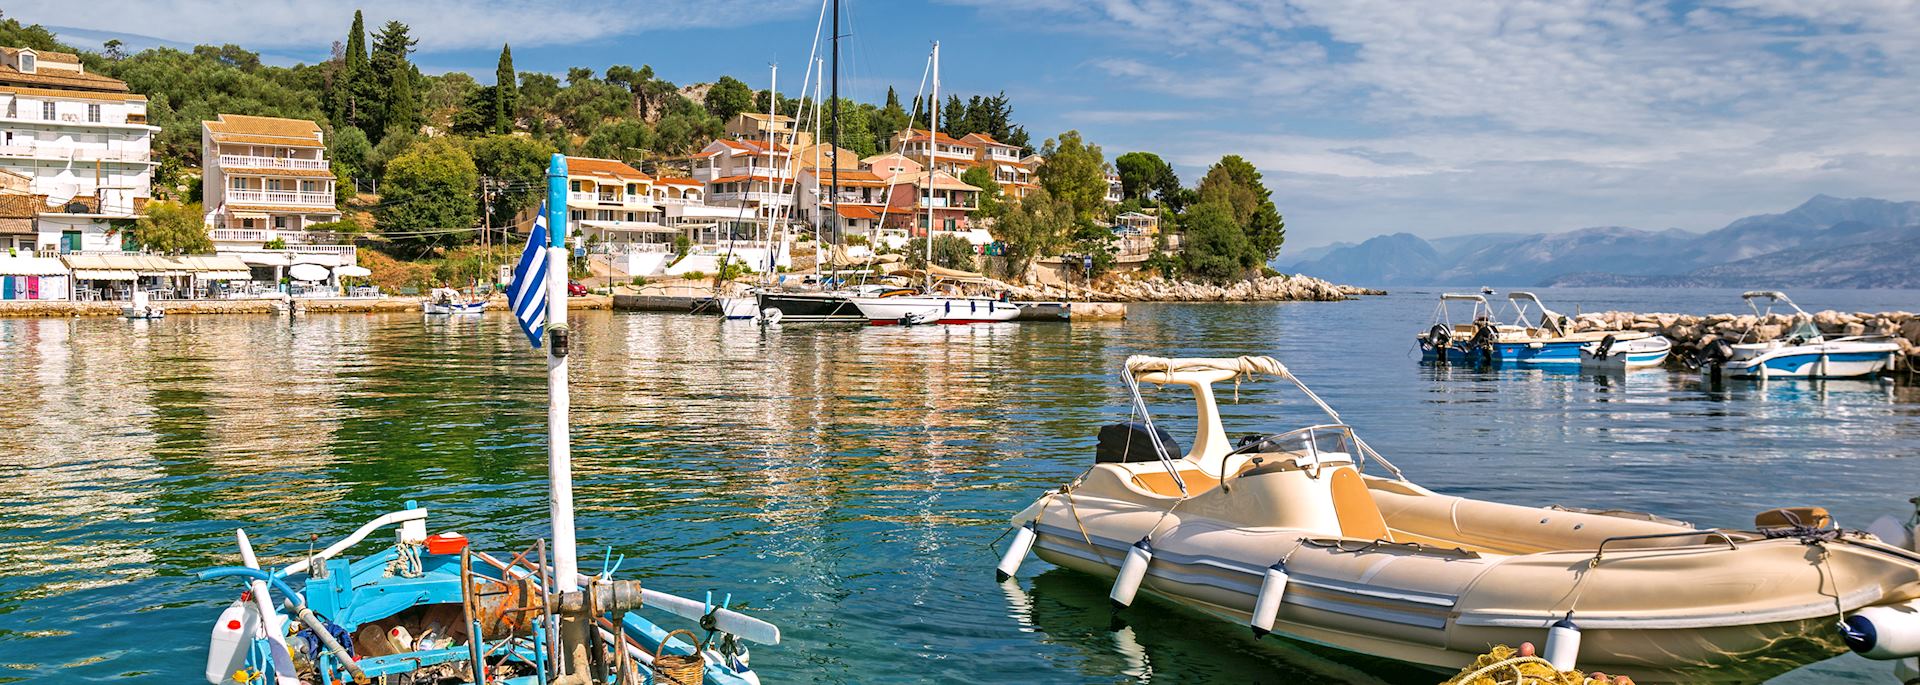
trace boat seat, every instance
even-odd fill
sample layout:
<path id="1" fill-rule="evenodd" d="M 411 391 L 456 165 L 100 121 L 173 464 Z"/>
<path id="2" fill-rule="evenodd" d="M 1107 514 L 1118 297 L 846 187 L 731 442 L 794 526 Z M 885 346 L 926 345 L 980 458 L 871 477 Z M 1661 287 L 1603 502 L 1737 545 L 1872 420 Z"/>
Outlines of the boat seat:
<path id="1" fill-rule="evenodd" d="M 1131 478 L 1133 486 L 1159 496 L 1177 498 L 1181 496 L 1180 488 L 1171 475 L 1162 468 L 1155 468 L 1154 470 L 1133 474 Z M 1188 495 L 1194 495 L 1209 491 L 1218 486 L 1220 481 L 1200 469 L 1184 468 L 1179 470 L 1180 477 L 1184 480 L 1188 488 Z M 1254 467 L 1251 460 L 1243 463 L 1236 473 L 1244 472 Z"/>
<path id="2" fill-rule="evenodd" d="M 1336 517 L 1339 523 L 1343 537 L 1370 540 L 1393 540 L 1383 516 L 1366 484 L 1357 471 L 1350 468 L 1340 468 L 1333 473 L 1329 487 Z"/>

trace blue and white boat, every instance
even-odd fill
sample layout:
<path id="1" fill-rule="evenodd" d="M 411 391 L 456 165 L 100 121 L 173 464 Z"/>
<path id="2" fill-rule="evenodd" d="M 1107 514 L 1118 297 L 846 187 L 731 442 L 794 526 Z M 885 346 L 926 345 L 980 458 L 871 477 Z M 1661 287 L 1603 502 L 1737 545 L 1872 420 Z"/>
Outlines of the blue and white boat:
<path id="1" fill-rule="evenodd" d="M 1432 324 L 1426 333 L 1417 336 L 1425 361 L 1463 364 L 1500 365 L 1580 365 L 1582 348 L 1611 336 L 1618 342 L 1648 338 L 1650 334 L 1637 331 L 1569 332 L 1570 319 L 1546 307 L 1537 296 L 1529 292 L 1514 292 L 1507 295 L 1513 323 L 1501 323 L 1483 294 L 1442 293 Z M 1466 303 L 1471 310 L 1464 323 L 1455 323 L 1449 305 Z"/>
<path id="2" fill-rule="evenodd" d="M 1654 336 L 1622 341 L 1617 338 L 1617 334 L 1611 334 L 1596 342 L 1580 347 L 1580 365 L 1583 370 L 1625 370 L 1660 367 L 1667 360 L 1673 347 L 1671 340 L 1663 336 Z"/>
<path id="3" fill-rule="evenodd" d="M 1749 291 L 1741 295 L 1760 321 L 1768 318 L 1776 304 L 1784 304 L 1793 310 L 1794 325 L 1779 339 L 1747 342 L 1754 332 L 1750 329 L 1735 342 L 1716 340 L 1702 351 L 1702 368 L 1709 374 L 1730 378 L 1753 379 L 1784 378 L 1855 378 L 1871 376 L 1892 368 L 1900 347 L 1890 336 L 1869 335 L 1828 338 L 1814 325 L 1812 316 L 1800 308 L 1781 291 Z M 1763 299 L 1768 301 L 1764 311 L 1756 302 Z"/>
<path id="4" fill-rule="evenodd" d="M 496 553 L 477 552 L 458 532 L 429 535 L 426 509 L 409 500 L 402 509 L 380 516 L 317 552 L 310 548 L 278 568 L 262 562 L 244 530 L 236 531 L 239 564 L 200 571 L 200 578 L 236 581 L 235 598 L 213 624 L 204 676 L 213 685 L 326 685 L 350 682 L 525 685 L 600 684 L 759 685 L 744 643 L 778 644 L 779 628 L 729 609 L 731 598 L 697 600 L 668 594 L 618 576 L 621 564 L 610 552 L 598 572 L 582 572 L 576 552 L 570 458 L 568 354 L 572 345 L 565 306 L 548 308 L 545 303 L 566 301 L 566 272 L 543 265 L 566 263 L 565 230 L 548 237 L 546 226 L 566 225 L 566 158 L 555 154 L 548 173 L 548 208 L 536 222 L 508 295 L 510 307 L 534 348 L 546 344 L 549 398 L 548 424 L 549 504 L 552 538 Z M 386 528 L 394 533 L 387 543 L 367 542 Z M 674 631 L 662 622 L 677 616 L 687 628 Z"/>
<path id="5" fill-rule="evenodd" d="M 484 313 L 487 301 L 470 299 L 452 288 L 434 288 L 427 298 L 422 301 L 423 312 L 428 315 L 475 315 Z"/>

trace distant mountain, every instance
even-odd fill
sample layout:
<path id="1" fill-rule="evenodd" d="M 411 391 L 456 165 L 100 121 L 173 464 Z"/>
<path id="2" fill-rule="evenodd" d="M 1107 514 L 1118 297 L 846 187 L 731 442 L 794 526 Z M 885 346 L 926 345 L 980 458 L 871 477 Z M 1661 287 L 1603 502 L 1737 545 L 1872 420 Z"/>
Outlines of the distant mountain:
<path id="1" fill-rule="evenodd" d="M 1699 287 L 1920 287 L 1920 202 L 1898 202 L 1869 198 L 1848 199 L 1819 195 L 1787 212 L 1746 217 L 1703 235 L 1675 229 L 1651 231 L 1622 227 L 1593 227 L 1558 233 L 1492 233 L 1427 240 L 1405 233 L 1380 236 L 1355 245 L 1331 246 L 1309 259 L 1296 258 L 1278 269 L 1363 285 L 1522 285 Z"/>

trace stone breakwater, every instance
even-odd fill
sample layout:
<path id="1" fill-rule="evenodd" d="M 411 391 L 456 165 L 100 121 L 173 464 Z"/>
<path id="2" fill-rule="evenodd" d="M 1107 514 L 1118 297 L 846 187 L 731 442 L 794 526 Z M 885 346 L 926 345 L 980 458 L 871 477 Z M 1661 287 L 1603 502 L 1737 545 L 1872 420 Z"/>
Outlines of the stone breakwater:
<path id="1" fill-rule="evenodd" d="M 1142 279 L 1122 279 L 1093 288 L 1049 285 L 1013 288 L 1017 298 L 1038 300 L 1061 299 L 1124 302 L 1255 302 L 1278 301 L 1338 301 L 1365 295 L 1386 295 L 1385 291 L 1337 284 L 1313 277 L 1300 275 L 1288 276 L 1283 275 L 1237 282 L 1225 286 L 1160 278 Z"/>
<path id="2" fill-rule="evenodd" d="M 1581 314 L 1572 318 L 1572 330 L 1578 331 L 1638 330 L 1660 334 L 1674 341 L 1676 346 L 1689 350 L 1697 350 L 1717 339 L 1733 342 L 1776 339 L 1785 335 L 1795 324 L 1797 315 L 1777 313 L 1763 316 L 1751 314 L 1727 314 L 1695 315 L 1610 311 Z M 1831 337 L 1870 335 L 1889 335 L 1899 344 L 1910 365 L 1920 364 L 1920 315 L 1904 311 L 1873 313 L 1857 312 L 1851 313 L 1828 310 L 1812 314 L 1812 323 L 1825 335 Z"/>

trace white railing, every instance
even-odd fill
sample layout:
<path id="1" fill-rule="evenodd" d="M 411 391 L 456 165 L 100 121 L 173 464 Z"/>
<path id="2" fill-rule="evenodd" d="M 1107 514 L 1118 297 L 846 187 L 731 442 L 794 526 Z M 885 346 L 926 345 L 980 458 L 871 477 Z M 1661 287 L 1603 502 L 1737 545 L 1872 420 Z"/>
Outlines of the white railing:
<path id="1" fill-rule="evenodd" d="M 792 204 L 792 196 L 786 193 L 754 192 L 719 192 L 710 194 L 713 201 L 755 201 L 768 204 Z"/>
<path id="2" fill-rule="evenodd" d="M 668 253 L 672 252 L 673 245 L 664 243 L 606 243 L 601 246 L 610 254 L 653 253 Z"/>
<path id="3" fill-rule="evenodd" d="M 113 161 L 146 162 L 151 160 L 151 152 L 147 150 L 134 150 L 106 149 L 83 146 L 61 145 L 17 145 L 0 145 L 0 156 L 5 156 L 85 161 Z"/>
<path id="4" fill-rule="evenodd" d="M 569 201 L 574 202 L 601 205 L 636 205 L 649 206 L 650 197 L 645 195 L 609 194 L 604 194 L 593 192 L 569 192 Z"/>
<path id="5" fill-rule="evenodd" d="M 1019 158 L 1018 154 L 995 151 L 989 151 L 989 158 L 997 161 L 1018 162 Z"/>
<path id="6" fill-rule="evenodd" d="M 692 204 L 702 204 L 695 198 L 691 199 L 684 197 L 653 197 L 653 203 L 664 206 L 682 206 Z"/>
<path id="7" fill-rule="evenodd" d="M 276 236 L 274 231 L 255 229 L 212 229 L 210 233 L 210 239 L 216 242 L 251 242 L 264 243 L 269 242 Z"/>
<path id="8" fill-rule="evenodd" d="M 332 208 L 335 204 L 335 196 L 331 193 L 300 191 L 272 191 L 227 189 L 224 196 L 230 202 L 257 203 L 302 206 L 320 208 Z"/>
<path id="9" fill-rule="evenodd" d="M 930 208 L 945 208 L 968 209 L 974 208 L 973 204 L 962 202 L 950 202 L 948 198 L 941 197 L 929 198 L 919 198 L 918 206 L 923 209 Z"/>
<path id="10" fill-rule="evenodd" d="M 221 154 L 217 161 L 222 168 L 265 168 L 282 169 L 325 170 L 330 169 L 329 163 L 322 159 L 310 159 Z"/>

